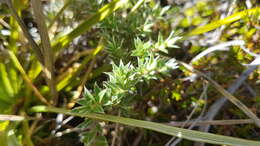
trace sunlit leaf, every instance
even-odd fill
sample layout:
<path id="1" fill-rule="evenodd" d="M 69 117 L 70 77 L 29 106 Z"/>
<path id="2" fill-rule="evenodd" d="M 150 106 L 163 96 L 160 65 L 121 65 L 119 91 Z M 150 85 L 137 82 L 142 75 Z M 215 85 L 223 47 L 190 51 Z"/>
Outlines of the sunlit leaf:
<path id="1" fill-rule="evenodd" d="M 30 70 L 28 72 L 28 77 L 32 80 L 34 80 L 41 72 L 41 66 L 39 62 L 35 60 L 32 60 L 32 62 Z"/>
<path id="2" fill-rule="evenodd" d="M 10 98 L 11 97 L 14 95 L 14 92 L 10 81 L 8 75 L 5 65 L 6 64 L 0 63 L 0 78 L 2 81 L 3 87 L 6 92 Z"/>
<path id="3" fill-rule="evenodd" d="M 0 121 L 0 131 L 4 131 L 7 127 L 8 126 L 10 121 Z"/>
<path id="4" fill-rule="evenodd" d="M 234 14 L 230 16 L 223 19 L 219 20 L 213 22 L 197 28 L 193 30 L 189 33 L 188 32 L 188 36 L 198 35 L 212 30 L 217 28 L 223 25 L 228 24 L 243 18 L 252 16 L 253 15 L 259 15 L 260 11 L 260 7 L 255 7 L 257 8 L 248 9 Z"/>

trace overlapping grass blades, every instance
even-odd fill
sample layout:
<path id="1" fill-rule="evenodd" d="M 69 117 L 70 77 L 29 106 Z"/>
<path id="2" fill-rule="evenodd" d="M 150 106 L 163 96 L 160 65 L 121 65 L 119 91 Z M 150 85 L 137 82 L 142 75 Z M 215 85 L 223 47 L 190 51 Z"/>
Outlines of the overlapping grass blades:
<path id="1" fill-rule="evenodd" d="M 48 105 L 50 105 L 47 100 L 43 97 L 36 87 L 35 87 L 30 79 L 27 75 L 25 71 L 17 58 L 13 52 L 9 50 L 8 53 L 12 62 L 15 67 L 21 74 L 23 78 L 28 85 L 34 92 L 36 96 L 40 101 Z"/>

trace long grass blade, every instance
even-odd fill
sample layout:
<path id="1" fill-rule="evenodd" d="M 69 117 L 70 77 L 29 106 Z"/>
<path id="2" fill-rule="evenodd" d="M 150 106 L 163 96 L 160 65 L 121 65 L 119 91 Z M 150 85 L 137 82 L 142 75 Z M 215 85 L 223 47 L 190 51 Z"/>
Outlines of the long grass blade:
<path id="1" fill-rule="evenodd" d="M 254 15 L 259 15 L 260 11 L 260 7 L 255 7 L 257 8 L 248 9 L 234 14 L 230 16 L 223 19 L 219 20 L 213 22 L 197 28 L 193 30 L 189 33 L 188 34 L 187 36 L 199 35 L 200 34 L 210 31 L 219 27 L 223 25 L 225 25 L 233 22 L 246 17 Z"/>
<path id="2" fill-rule="evenodd" d="M 31 2 L 35 17 L 36 23 L 37 23 L 42 45 L 41 51 L 44 56 L 44 64 L 42 69 L 45 74 L 47 83 L 50 88 L 51 94 L 53 101 L 54 105 L 57 103 L 58 99 L 58 95 L 56 87 L 54 72 L 53 57 L 53 51 L 52 51 L 47 27 L 45 23 L 45 18 L 42 9 L 41 1 L 37 0 L 32 0 Z"/>
<path id="3" fill-rule="evenodd" d="M 63 114 L 75 116 L 89 118 L 98 120 L 107 121 L 118 123 L 135 127 L 143 128 L 155 131 L 169 135 L 173 136 L 194 141 L 204 142 L 214 144 L 226 145 L 241 146 L 256 146 L 260 145 L 260 142 L 256 141 L 248 140 L 237 138 L 208 133 L 191 130 L 180 128 L 170 126 L 153 122 L 145 121 L 122 117 L 103 114 L 93 113 L 85 113 L 87 114 L 75 113 L 71 112 L 68 110 L 43 106 L 37 106 L 32 108 L 32 111 L 37 112 L 48 112 L 61 113 Z"/>

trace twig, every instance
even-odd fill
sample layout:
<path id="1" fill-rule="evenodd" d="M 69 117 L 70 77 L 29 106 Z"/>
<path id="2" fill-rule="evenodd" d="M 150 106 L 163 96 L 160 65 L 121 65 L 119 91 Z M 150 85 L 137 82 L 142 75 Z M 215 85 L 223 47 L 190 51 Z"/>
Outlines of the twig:
<path id="1" fill-rule="evenodd" d="M 206 108 L 206 104 L 205 104 L 200 114 L 189 127 L 188 129 L 193 129 L 191 128 L 195 127 L 196 123 L 200 120 L 201 120 L 201 119 L 205 112 Z M 207 101 L 207 93 L 208 85 L 207 83 L 205 87 L 204 85 L 204 89 L 199 99 L 201 99 L 205 98 L 205 101 Z M 198 103 L 196 106 L 188 117 L 186 121 L 186 122 L 184 122 L 182 126 L 182 128 L 187 124 L 185 123 L 189 121 L 190 121 L 190 120 L 197 109 L 198 105 Z M 179 138 L 173 142 L 174 138 L 174 136 L 171 141 L 169 141 L 166 145 L 174 146 L 178 144 L 178 143 L 183 139 Z"/>
<path id="2" fill-rule="evenodd" d="M 60 72 L 63 72 L 68 69 L 71 64 L 83 56 L 88 55 L 92 53 L 93 53 L 94 49 L 87 49 L 89 50 L 85 50 L 81 52 L 76 53 L 66 64 L 66 66 L 61 69 Z"/>
<path id="3" fill-rule="evenodd" d="M 0 19 L 0 24 L 9 29 L 11 29 L 10 25 L 7 23 L 1 18 Z"/>
<path id="4" fill-rule="evenodd" d="M 58 131 L 55 135 L 56 137 L 60 137 L 66 134 L 68 134 L 74 132 L 79 132 L 77 133 L 83 132 L 89 129 L 90 128 L 70 128 L 72 129 L 67 129 L 63 131 L 59 132 Z"/>
<path id="5" fill-rule="evenodd" d="M 77 100 L 80 96 L 82 93 L 84 86 L 85 85 L 94 66 L 95 62 L 95 56 L 102 50 L 103 50 L 104 47 L 103 42 L 103 38 L 101 38 L 99 42 L 99 44 L 96 49 L 92 51 L 92 54 L 85 58 L 83 62 L 82 62 L 80 66 L 77 70 L 72 76 L 72 78 L 79 74 L 79 73 L 87 62 L 91 59 L 92 59 L 92 62 L 91 62 L 89 67 L 84 76 L 80 86 L 79 86 L 77 90 L 77 94 L 75 94 L 72 98 L 71 102 L 67 105 L 68 108 L 72 108 L 75 104 Z"/>
<path id="6" fill-rule="evenodd" d="M 75 71 L 74 69 L 72 73 L 66 73 L 66 72 L 63 74 L 62 74 L 57 78 L 61 79 L 62 77 L 67 76 L 64 74 L 66 74 L 69 76 L 64 78 L 68 81 L 65 82 L 69 83 L 75 79 L 76 79 L 76 78 L 81 72 L 85 67 L 86 64 L 97 55 L 100 51 L 104 49 L 103 40 L 101 37 L 99 44 L 96 49 L 92 52 L 92 54 L 84 58 L 80 65 L 78 66 L 80 67 L 76 67 Z M 57 87 L 58 85 L 58 90 L 60 90 L 66 86 L 68 84 L 63 84 L 63 85 L 59 87 L 60 83 L 64 82 L 63 81 L 62 79 L 58 84 Z"/>
<path id="7" fill-rule="evenodd" d="M 58 115 L 59 116 L 63 117 L 65 115 L 61 114 L 58 114 L 56 120 L 57 125 L 54 130 L 53 129 L 51 133 L 54 135 L 58 134 L 59 135 L 58 133 L 60 132 L 57 132 L 62 126 L 66 124 L 74 118 L 73 116 L 70 116 L 64 120 L 59 121 L 58 119 Z"/>
<path id="8" fill-rule="evenodd" d="M 203 77 L 207 80 L 225 97 L 235 105 L 241 110 L 249 117 L 253 120 L 254 120 L 255 124 L 259 127 L 260 127 L 260 119 L 251 111 L 240 101 L 235 97 L 227 91 L 220 86 L 219 84 L 203 73 L 197 70 L 196 70 L 191 66 L 183 62 L 179 61 L 177 61 L 181 64 L 187 69 L 198 74 L 199 75 Z"/>
<path id="9" fill-rule="evenodd" d="M 8 50 L 7 52 L 9 55 L 14 65 L 21 74 L 23 78 L 29 86 L 30 88 L 31 86 L 31 88 L 40 101 L 50 106 L 50 102 L 49 104 L 45 97 L 43 97 L 43 96 L 34 85 L 30 79 L 27 75 L 19 61 L 13 52 Z"/>
<path id="10" fill-rule="evenodd" d="M 119 123 L 116 123 L 115 130 L 112 140 L 111 146 L 115 146 L 117 137 L 118 135 Z M 118 114 L 119 118 L 120 117 L 121 113 L 119 109 Z"/>
<path id="11" fill-rule="evenodd" d="M 0 114 L 0 121 L 21 121 L 25 119 L 23 116 L 11 115 L 4 115 Z"/>
<path id="12" fill-rule="evenodd" d="M 252 89 L 252 87 L 245 82 L 243 84 L 245 87 L 249 92 L 252 96 L 252 97 L 256 97 L 257 96 L 256 92 Z"/>
<path id="13" fill-rule="evenodd" d="M 260 55 L 252 52 L 247 48 L 243 45 L 241 45 L 242 50 L 248 54 L 254 57 L 258 57 Z"/>
<path id="14" fill-rule="evenodd" d="M 54 121 L 52 120 L 45 120 L 41 123 L 37 125 L 40 125 L 34 129 L 32 134 L 35 134 L 36 133 L 46 126 L 46 124 L 50 124 L 51 121 Z"/>
<path id="15" fill-rule="evenodd" d="M 236 79 L 234 83 L 228 88 L 228 92 L 232 93 L 231 94 L 235 92 L 242 84 L 247 78 L 257 67 L 255 66 L 251 66 L 251 67 L 242 73 L 238 79 Z M 206 120 L 210 120 L 214 119 L 214 118 L 220 110 L 222 106 L 226 103 L 227 99 L 224 97 L 222 97 L 216 101 L 209 109 L 209 110 L 206 114 L 204 118 Z M 201 127 L 200 126 L 200 131 L 208 132 L 209 131 L 210 125 L 205 125 Z"/>
<path id="16" fill-rule="evenodd" d="M 144 130 L 142 129 L 140 129 L 140 131 L 138 135 L 135 139 L 132 146 L 139 146 L 139 144 L 144 134 Z"/>
<path id="17" fill-rule="evenodd" d="M 72 108 L 75 104 L 77 100 L 82 94 L 84 87 L 84 86 L 86 83 L 93 68 L 95 63 L 95 59 L 94 57 L 90 64 L 85 74 L 84 75 L 81 83 L 79 87 L 78 85 L 77 91 L 77 95 L 76 93 L 72 98 L 71 102 L 69 104 L 68 102 L 68 106 L 67 104 L 68 108 Z"/>

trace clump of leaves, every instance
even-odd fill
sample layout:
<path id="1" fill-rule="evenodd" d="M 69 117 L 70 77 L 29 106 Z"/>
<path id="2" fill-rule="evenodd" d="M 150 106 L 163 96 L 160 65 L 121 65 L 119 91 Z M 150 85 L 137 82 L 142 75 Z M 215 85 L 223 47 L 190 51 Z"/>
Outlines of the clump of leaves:
<path id="1" fill-rule="evenodd" d="M 88 112 L 104 112 L 102 106 L 111 106 L 119 104 L 126 97 L 137 93 L 136 85 L 144 81 L 148 83 L 151 79 L 152 80 L 160 79 L 162 75 L 169 75 L 169 71 L 178 67 L 174 59 L 167 59 L 160 56 L 157 52 L 152 50 L 160 50 L 167 53 L 166 47 L 175 47 L 174 42 L 180 37 L 175 37 L 171 34 L 166 40 L 162 40 L 162 36 L 159 36 L 158 42 L 154 43 L 152 41 L 144 42 L 137 38 L 135 41 L 135 50 L 133 50 L 132 55 L 136 58 L 136 62 L 129 62 L 125 64 L 122 59 L 118 65 L 112 61 L 112 72 L 105 73 L 108 75 L 108 80 L 103 82 L 103 88 L 100 88 L 96 83 L 92 93 L 87 89 L 85 90 L 84 99 L 80 100 L 79 103 L 81 106 L 74 109 L 74 111 L 83 113 Z"/>
<path id="2" fill-rule="evenodd" d="M 142 40 L 146 40 L 153 39 L 153 36 L 157 36 L 158 32 L 156 28 L 159 22 L 165 20 L 164 14 L 166 16 L 166 12 L 170 11 L 170 6 L 161 7 L 159 3 L 155 3 L 152 1 L 147 2 L 143 2 L 143 3 L 138 10 L 129 12 L 125 8 L 118 13 L 112 15 L 100 23 L 97 27 L 101 29 L 100 35 L 106 40 L 107 46 L 106 51 L 116 64 L 121 60 L 125 61 L 123 62 L 128 62 L 132 59 L 131 56 L 133 49 L 136 44 L 133 44 L 137 41 L 134 39 L 138 38 Z M 132 5 L 128 3 L 127 9 L 131 9 Z M 162 36 L 160 33 L 160 39 Z"/>
<path id="3" fill-rule="evenodd" d="M 116 107 L 128 107 L 131 103 L 129 98 L 134 98 L 134 96 L 138 94 L 137 84 L 148 83 L 152 80 L 157 80 L 170 75 L 170 71 L 178 67 L 174 59 L 167 59 L 162 57 L 158 52 L 168 53 L 168 48 L 176 48 L 175 43 L 181 37 L 175 37 L 173 31 L 165 40 L 160 32 L 158 38 L 155 42 L 152 39 L 152 28 L 162 17 L 169 8 L 169 7 L 162 8 L 157 4 L 153 6 L 145 2 L 142 6 L 142 13 L 126 13 L 125 11 L 121 12 L 122 15 L 115 14 L 104 20 L 98 27 L 103 29 L 100 35 L 106 40 L 107 46 L 106 50 L 112 60 L 112 71 L 106 73 L 108 77 L 108 80 L 103 82 L 103 86 L 101 87 L 96 84 L 94 84 L 93 90 L 85 89 L 84 98 L 79 101 L 80 106 L 73 109 L 74 112 L 85 114 L 84 113 L 92 112 L 105 113 L 107 108 Z M 97 122 L 88 119 L 79 126 L 90 129 L 89 131 L 81 134 L 82 140 L 85 144 L 89 144 L 102 143 L 106 146 L 107 142 L 104 136 L 102 136 L 102 130 Z M 146 42 L 142 40 L 148 40 Z"/>
<path id="4" fill-rule="evenodd" d="M 79 101 L 80 106 L 73 109 L 73 111 L 79 113 L 83 114 L 89 112 L 93 112 L 104 113 L 106 107 L 116 106 L 123 102 L 125 99 L 133 97 L 137 93 L 137 89 L 136 85 L 144 82 L 149 83 L 149 81 L 154 80 L 160 79 L 164 76 L 169 76 L 171 70 L 175 69 L 178 67 L 175 59 L 167 59 L 160 56 L 157 52 L 152 50 L 160 50 L 166 52 L 166 47 L 177 47 L 173 45 L 176 40 L 178 40 L 178 37 L 173 37 L 172 33 L 165 41 L 160 35 L 157 43 L 153 43 L 152 41 L 144 42 L 139 39 L 135 39 L 135 49 L 132 53 L 132 56 L 135 57 L 135 61 L 124 63 L 121 59 L 118 65 L 112 61 L 112 71 L 106 73 L 108 76 L 108 80 L 103 82 L 103 87 L 100 87 L 95 83 L 92 93 L 89 89 L 85 89 L 84 98 Z M 92 134 L 101 135 L 101 129 L 97 131 L 98 128 L 94 128 L 87 133 L 82 134 L 83 139 L 90 139 L 88 137 Z M 84 125 L 89 127 L 89 124 Z"/>

